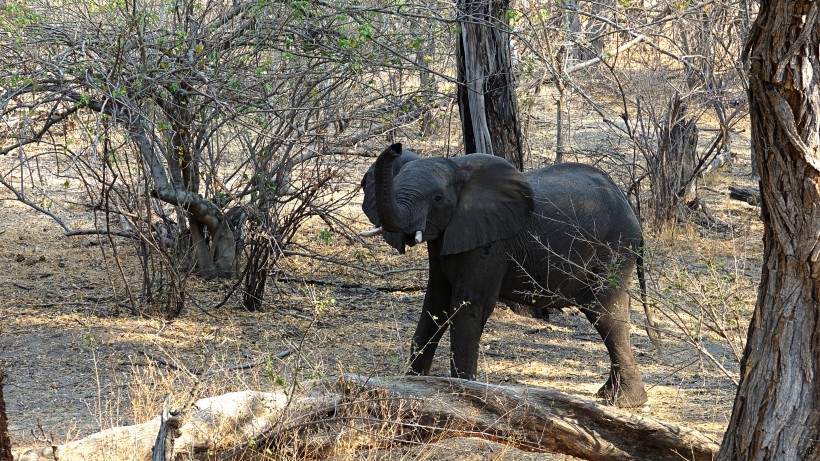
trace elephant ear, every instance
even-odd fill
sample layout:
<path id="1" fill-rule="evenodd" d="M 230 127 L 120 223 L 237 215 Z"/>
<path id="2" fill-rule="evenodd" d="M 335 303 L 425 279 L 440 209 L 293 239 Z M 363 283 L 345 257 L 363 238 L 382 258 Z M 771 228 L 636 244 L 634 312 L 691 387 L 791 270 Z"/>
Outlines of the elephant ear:
<path id="1" fill-rule="evenodd" d="M 519 171 L 503 158 L 485 154 L 472 154 L 453 159 L 467 178 L 461 189 L 458 204 L 443 235 L 442 255 L 461 253 L 486 244 L 513 236 L 524 228 L 533 208 L 533 193 L 530 185 Z"/>
<path id="2" fill-rule="evenodd" d="M 361 182 L 361 185 L 364 191 L 364 197 L 362 205 L 362 210 L 373 225 L 377 227 L 381 225 L 378 217 L 376 201 L 374 163 L 366 172 Z M 395 177 L 403 166 L 409 162 L 419 159 L 416 154 L 408 150 L 403 149 L 400 144 L 395 144 L 391 147 L 400 152 L 400 156 L 393 162 L 393 176 Z M 401 233 L 391 232 L 385 232 L 381 235 L 387 243 L 398 250 L 399 254 L 405 254 L 405 249 L 404 237 Z"/>

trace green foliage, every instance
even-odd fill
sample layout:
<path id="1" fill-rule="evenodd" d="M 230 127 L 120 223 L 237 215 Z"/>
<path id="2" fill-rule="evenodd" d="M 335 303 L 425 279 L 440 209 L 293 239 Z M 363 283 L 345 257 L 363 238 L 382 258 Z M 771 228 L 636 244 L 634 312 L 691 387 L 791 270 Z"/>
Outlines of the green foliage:
<path id="1" fill-rule="evenodd" d="M 323 293 L 317 293 L 314 297 L 314 309 L 319 312 L 327 311 L 333 309 L 336 303 L 336 299 L 328 292 Z"/>
<path id="2" fill-rule="evenodd" d="M 301 20 L 305 19 L 310 16 L 309 10 L 310 6 L 310 2 L 306 0 L 294 0 L 289 5 L 292 11 L 292 17 Z M 258 0 L 261 2 L 264 0 Z"/>
<path id="3" fill-rule="evenodd" d="M 422 46 L 425 42 L 425 37 L 413 37 L 408 40 L 408 45 L 414 50 L 420 50 Z"/>
<path id="4" fill-rule="evenodd" d="M 286 385 L 286 381 L 282 376 L 278 375 L 274 366 L 275 365 L 272 360 L 268 360 L 265 365 L 265 374 L 267 378 L 274 387 L 279 387 L 284 388 Z"/>
<path id="5" fill-rule="evenodd" d="M 622 284 L 622 276 L 624 260 L 619 257 L 615 257 L 607 264 L 606 269 L 606 274 L 607 282 L 609 286 L 618 286 Z"/>
<path id="6" fill-rule="evenodd" d="M 358 30 L 359 39 L 364 40 L 371 39 L 373 35 L 373 27 L 370 23 L 367 23 L 359 25 Z"/>
<path id="7" fill-rule="evenodd" d="M 508 21 L 514 21 L 521 17 L 521 12 L 515 9 L 510 8 L 505 11 L 505 16 Z"/>
<path id="8" fill-rule="evenodd" d="M 333 237 L 331 231 L 328 229 L 324 229 L 319 232 L 318 238 L 318 240 L 324 244 L 322 245 L 329 246 L 333 243 Z"/>
<path id="9" fill-rule="evenodd" d="M 0 18 L 0 26 L 8 32 L 17 31 L 20 29 L 28 27 L 38 23 L 42 22 L 42 15 L 29 7 L 26 1 L 21 2 L 11 2 L 2 8 Z"/>

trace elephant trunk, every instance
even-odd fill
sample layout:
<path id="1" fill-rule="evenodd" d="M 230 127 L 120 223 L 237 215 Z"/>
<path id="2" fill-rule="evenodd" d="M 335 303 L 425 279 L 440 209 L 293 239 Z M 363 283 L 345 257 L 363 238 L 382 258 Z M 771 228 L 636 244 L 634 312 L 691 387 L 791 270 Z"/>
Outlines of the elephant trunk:
<path id="1" fill-rule="evenodd" d="M 377 211 L 381 225 L 385 231 L 405 233 L 410 213 L 399 205 L 396 196 L 393 178 L 394 174 L 393 169 L 395 160 L 400 156 L 402 149 L 401 144 L 397 143 L 390 146 L 381 153 L 375 162 L 374 171 L 375 190 Z"/>

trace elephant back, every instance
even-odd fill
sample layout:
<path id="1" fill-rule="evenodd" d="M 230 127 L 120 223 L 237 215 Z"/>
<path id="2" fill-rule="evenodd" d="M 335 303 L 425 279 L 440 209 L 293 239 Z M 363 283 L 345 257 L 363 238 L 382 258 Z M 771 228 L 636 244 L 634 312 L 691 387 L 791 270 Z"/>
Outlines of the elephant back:
<path id="1" fill-rule="evenodd" d="M 532 186 L 534 197 L 534 215 L 536 220 L 547 220 L 548 222 L 534 223 L 533 230 L 537 233 L 549 232 L 551 237 L 557 232 L 566 233 L 573 237 L 583 236 L 593 241 L 605 242 L 609 244 L 620 242 L 624 246 L 634 247 L 640 243 L 642 234 L 641 226 L 626 196 L 606 173 L 597 168 L 588 165 L 576 163 L 564 163 L 528 172 L 525 176 Z"/>

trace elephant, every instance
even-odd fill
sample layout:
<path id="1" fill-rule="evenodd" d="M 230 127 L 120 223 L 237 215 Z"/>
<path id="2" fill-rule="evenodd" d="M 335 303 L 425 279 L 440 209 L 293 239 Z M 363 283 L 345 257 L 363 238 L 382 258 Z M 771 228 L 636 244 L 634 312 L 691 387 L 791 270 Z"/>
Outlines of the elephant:
<path id="1" fill-rule="evenodd" d="M 362 208 L 369 220 L 377 227 L 366 235 L 382 232 L 387 242 L 403 254 L 406 247 L 427 242 L 429 275 L 420 319 L 411 341 L 410 374 L 429 374 L 438 343 L 449 327 L 451 348 L 450 363 L 451 377 L 476 379 L 480 336 L 498 301 L 519 303 L 540 310 L 578 306 L 603 339 L 611 362 L 609 377 L 596 396 L 616 406 L 640 406 L 648 400 L 641 373 L 633 355 L 630 339 L 630 310 L 626 288 L 639 260 L 643 241 L 641 225 L 625 195 L 604 171 L 579 163 L 563 163 L 522 173 L 501 157 L 478 153 L 452 158 L 421 158 L 396 143 L 384 149 L 362 180 L 365 195 Z"/>

